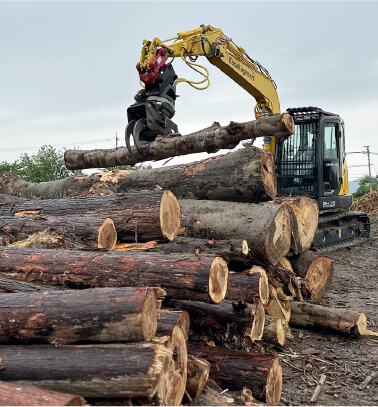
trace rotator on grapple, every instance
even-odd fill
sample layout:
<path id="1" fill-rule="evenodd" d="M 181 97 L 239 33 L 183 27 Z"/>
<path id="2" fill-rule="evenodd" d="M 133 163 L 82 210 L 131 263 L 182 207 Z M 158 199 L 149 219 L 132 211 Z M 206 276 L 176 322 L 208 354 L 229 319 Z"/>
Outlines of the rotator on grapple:
<path id="1" fill-rule="evenodd" d="M 178 131 L 177 126 L 171 119 L 175 113 L 176 87 L 174 83 L 177 78 L 172 64 L 167 63 L 167 49 L 161 48 L 154 59 L 148 65 L 148 69 L 142 69 L 139 62 L 137 65 L 140 79 L 145 86 L 135 97 L 136 103 L 132 105 L 127 109 L 128 123 L 125 133 L 125 139 L 127 148 L 131 153 L 130 137 L 133 136 L 134 144 L 138 149 L 140 142 L 153 141 L 159 135 L 169 135 L 170 133 Z"/>

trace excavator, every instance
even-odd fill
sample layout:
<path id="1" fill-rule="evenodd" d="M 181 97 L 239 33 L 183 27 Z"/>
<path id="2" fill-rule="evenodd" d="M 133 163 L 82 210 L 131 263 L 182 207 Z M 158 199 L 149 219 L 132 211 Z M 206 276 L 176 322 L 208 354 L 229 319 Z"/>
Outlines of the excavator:
<path id="1" fill-rule="evenodd" d="M 163 42 L 157 38 L 151 41 L 145 40 L 137 67 L 142 88 L 135 97 L 135 102 L 127 110 L 128 122 L 125 132 L 126 147 L 130 150 L 131 135 L 137 148 L 142 143 L 154 140 L 158 136 L 178 133 L 177 125 L 171 120 L 175 113 L 176 87 L 178 83 L 185 82 L 196 89 L 206 89 L 209 85 L 209 73 L 207 68 L 197 63 L 198 56 L 203 56 L 255 98 L 256 102 L 254 113 L 256 118 L 281 112 L 276 84 L 267 70 L 257 61 L 250 58 L 244 49 L 238 46 L 219 29 L 208 25 L 202 25 L 198 28 L 180 33 L 176 37 Z M 291 196 L 306 195 L 316 200 L 319 207 L 319 226 L 315 236 L 312 249 L 319 251 L 355 245 L 369 237 L 370 225 L 368 216 L 362 212 L 354 212 L 348 210 L 352 203 L 352 197 L 349 193 L 345 146 L 345 123 L 339 115 L 314 107 L 304 107 L 290 108 L 285 111 L 293 117 L 296 132 L 285 141 L 276 141 L 274 137 L 265 137 L 263 148 L 275 156 L 277 183 L 277 192 L 279 196 Z M 171 62 L 176 58 L 180 58 L 191 68 L 202 76 L 201 80 L 191 81 L 177 76 Z M 254 141 L 242 145 L 247 146 Z"/>

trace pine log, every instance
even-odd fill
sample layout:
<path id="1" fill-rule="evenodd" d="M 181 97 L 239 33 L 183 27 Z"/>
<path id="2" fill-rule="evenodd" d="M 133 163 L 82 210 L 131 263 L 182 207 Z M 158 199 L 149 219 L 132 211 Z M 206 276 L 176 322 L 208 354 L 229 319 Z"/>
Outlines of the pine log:
<path id="1" fill-rule="evenodd" d="M 0 270 L 1 276 L 18 280 L 51 285 L 61 285 L 73 288 L 108 287 L 128 286 L 133 287 L 161 287 L 165 288 L 169 297 L 213 302 L 217 303 L 223 300 L 226 294 L 228 278 L 228 268 L 226 263 L 222 258 L 209 255 L 202 255 L 194 256 L 179 254 L 166 255 L 158 253 L 134 253 L 111 251 L 87 250 L 89 251 L 16 248 L 5 247 L 0 249 Z"/>
<path id="2" fill-rule="evenodd" d="M 250 260 L 260 264 L 275 264 L 289 252 L 290 248 L 292 219 L 288 207 L 284 205 L 262 204 L 255 204 L 213 201 L 179 200 L 182 214 L 190 220 L 190 226 L 186 228 L 186 232 L 190 237 L 210 239 L 244 239 L 248 242 Z"/>
<path id="3" fill-rule="evenodd" d="M 222 257 L 226 259 L 241 261 L 245 262 L 249 260 L 248 254 L 249 252 L 248 243 L 244 240 L 240 239 L 228 240 L 216 240 L 198 239 L 186 237 L 178 237 L 173 242 L 161 243 L 154 241 L 143 243 L 129 243 L 117 244 L 114 249 L 118 251 L 145 251 L 158 252 L 168 254 L 177 253 L 210 254 Z"/>
<path id="4" fill-rule="evenodd" d="M 172 334 L 173 328 L 177 325 L 182 331 L 184 335 L 185 340 L 188 340 L 190 324 L 190 319 L 189 314 L 185 311 L 181 310 L 161 309 L 156 332 L 155 336 L 160 337 L 166 336 Z"/>
<path id="5" fill-rule="evenodd" d="M 306 280 L 305 286 L 309 293 L 310 298 L 313 300 L 319 300 L 324 294 L 332 281 L 334 267 L 330 258 L 311 251 L 307 251 L 298 256 L 293 256 L 290 260 L 296 274 Z"/>
<path id="6" fill-rule="evenodd" d="M 54 347 L 50 345 L 12 345 L 0 346 L 0 355 L 1 361 L 0 380 L 35 386 L 52 390 L 80 395 L 84 397 L 136 397 L 141 396 L 151 398 L 158 394 L 161 383 L 161 378 L 173 354 L 165 347 L 159 344 L 151 343 L 136 343 L 134 344 L 79 345 L 69 345 L 61 347 Z M 167 405 L 165 400 L 160 398 L 160 404 Z"/>
<path id="7" fill-rule="evenodd" d="M 195 400 L 199 397 L 203 390 L 207 382 L 209 377 L 210 367 L 210 363 L 203 359 L 190 355 L 188 355 L 188 359 L 187 378 L 186 390 L 190 397 Z"/>
<path id="8" fill-rule="evenodd" d="M 157 326 L 157 319 L 161 301 L 157 301 L 164 295 L 164 290 L 157 288 L 124 288 L 98 288 L 83 290 L 46 291 L 42 292 L 4 294 L 0 296 L 0 342 L 5 343 L 39 341 L 51 343 L 59 346 L 80 341 L 113 342 L 130 342 L 151 341 L 155 334 Z"/>
<path id="9" fill-rule="evenodd" d="M 117 233 L 112 219 L 89 216 L 53 216 L 45 215 L 25 216 L 0 216 L 0 245 L 8 245 L 15 242 L 26 239 L 37 232 L 45 231 L 47 229 L 58 231 L 64 241 L 67 242 L 65 248 L 76 248 L 81 247 L 113 249 L 117 242 Z"/>
<path id="10" fill-rule="evenodd" d="M 81 397 L 76 395 L 52 391 L 22 384 L 17 384 L 9 382 L 0 382 L 0 406 L 82 406 L 86 405 L 86 401 Z"/>
<path id="11" fill-rule="evenodd" d="M 188 352 L 196 356 L 206 359 L 211 365 L 210 372 L 210 378 L 214 379 L 219 385 L 226 389 L 233 390 L 241 390 L 245 387 L 251 390 L 253 395 L 258 399 L 264 401 L 269 405 L 278 405 L 281 396 L 282 388 L 282 369 L 276 356 L 269 354 L 255 354 L 244 352 L 231 351 L 223 348 L 217 348 L 211 347 L 195 342 L 188 342 Z"/>
<path id="12" fill-rule="evenodd" d="M 43 291 L 47 289 L 50 290 L 63 289 L 62 287 L 58 287 L 52 286 L 47 287 L 42 285 L 30 283 L 22 281 L 15 280 L 3 277 L 0 277 L 0 290 L 5 293 L 26 292 L 30 292 Z"/>
<path id="13" fill-rule="evenodd" d="M 20 197 L 16 196 L 9 195 L 4 193 L 0 193 L 0 204 L 13 204 L 19 202 L 25 201 L 25 198 Z M 1 189 L 1 180 L 0 182 L 0 191 Z M 2 173 L 0 176 L 0 180 L 2 177 Z"/>
<path id="14" fill-rule="evenodd" d="M 279 318 L 274 318 L 267 315 L 265 321 L 264 331 L 263 333 L 262 340 L 276 345 L 284 346 L 286 339 L 291 337 L 291 331 L 288 323 L 286 320 Z"/>
<path id="15" fill-rule="evenodd" d="M 293 297 L 286 296 L 283 291 L 280 287 L 275 287 L 269 284 L 269 296 L 270 294 L 269 302 L 267 305 L 268 314 L 273 317 L 283 319 L 289 322 L 291 315 L 291 310 L 290 301 Z"/>
<path id="16" fill-rule="evenodd" d="M 177 200 L 170 191 L 156 190 L 152 191 L 130 191 L 126 193 L 94 197 L 82 197 L 67 199 L 49 199 L 36 201 L 27 201 L 12 205 L 0 205 L 0 216 L 15 216 L 19 217 L 40 215 L 65 216 L 80 216 L 89 214 L 94 217 L 104 218 L 108 217 L 113 220 L 120 240 L 129 241 L 169 240 L 173 240 L 177 233 L 180 223 L 180 210 Z"/>
<path id="17" fill-rule="evenodd" d="M 291 315 L 289 323 L 294 326 L 313 329 L 319 329 L 332 330 L 347 334 L 356 335 L 364 335 L 367 330 L 367 322 L 366 315 L 362 312 L 347 309 L 337 308 L 332 308 L 327 306 L 323 306 L 306 302 L 301 303 L 295 301 L 291 301 Z"/>
<path id="18" fill-rule="evenodd" d="M 265 312 L 261 303 L 253 304 L 249 304 L 242 301 L 237 302 L 233 302 L 229 300 L 225 300 L 218 304 L 209 304 L 196 301 L 174 300 L 168 300 L 163 303 L 171 309 L 185 311 L 189 313 L 191 330 L 206 331 L 210 330 L 217 333 L 221 332 L 227 336 L 234 331 L 242 336 L 248 336 L 253 340 L 260 340 L 263 334 L 265 316 Z"/>
<path id="19" fill-rule="evenodd" d="M 303 301 L 302 288 L 303 280 L 294 273 L 292 266 L 289 260 L 285 256 L 274 266 L 268 266 L 267 271 L 269 283 L 273 286 L 277 288 L 281 288 L 285 294 L 290 295 L 294 298 L 296 298 L 300 301 Z"/>
<path id="20" fill-rule="evenodd" d="M 175 135 L 168 137 L 157 137 L 153 142 L 141 144 L 138 149 L 132 145 L 130 153 L 125 146 L 116 149 L 100 150 L 67 150 L 64 155 L 65 162 L 67 169 L 103 168 L 124 165 L 134 165 L 141 162 L 153 160 L 157 161 L 171 157 L 196 153 L 201 152 L 213 153 L 225 148 L 233 149 L 240 141 L 258 137 L 274 136 L 281 140 L 287 139 L 290 135 L 294 133 L 294 123 L 292 117 L 286 113 L 282 113 L 260 118 L 257 120 L 244 123 L 238 123 L 232 122 L 227 126 L 222 127 L 218 124 L 214 123 L 212 127 L 205 129 L 183 136 L 179 135 Z"/>
<path id="21" fill-rule="evenodd" d="M 295 224 L 296 224 L 292 231 L 292 239 L 291 248 L 295 254 L 303 253 L 311 247 L 314 237 L 318 227 L 319 209 L 317 202 L 313 199 L 306 196 L 299 197 L 281 197 L 277 198 L 272 202 L 289 205 L 293 210 Z"/>

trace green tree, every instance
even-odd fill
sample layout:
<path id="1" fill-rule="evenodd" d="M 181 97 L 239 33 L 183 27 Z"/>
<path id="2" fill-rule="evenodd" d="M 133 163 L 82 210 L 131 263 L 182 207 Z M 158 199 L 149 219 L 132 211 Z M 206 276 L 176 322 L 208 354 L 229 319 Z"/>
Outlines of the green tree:
<path id="1" fill-rule="evenodd" d="M 372 177 L 366 176 L 360 180 L 359 183 L 359 187 L 355 193 L 353 193 L 353 199 L 357 199 L 361 197 L 367 193 L 370 192 L 370 184 L 372 184 L 372 188 L 373 190 L 378 189 L 378 179 Z"/>
<path id="2" fill-rule="evenodd" d="M 32 182 L 40 182 L 61 179 L 65 178 L 73 174 L 81 174 L 81 171 L 70 171 L 65 167 L 64 158 L 64 151 L 55 149 L 52 145 L 43 145 L 38 151 L 38 152 L 30 156 L 26 153 L 21 155 L 19 159 L 12 163 L 4 162 L 0 162 L 0 174 L 5 171 L 9 171 L 23 178 L 24 180 Z"/>

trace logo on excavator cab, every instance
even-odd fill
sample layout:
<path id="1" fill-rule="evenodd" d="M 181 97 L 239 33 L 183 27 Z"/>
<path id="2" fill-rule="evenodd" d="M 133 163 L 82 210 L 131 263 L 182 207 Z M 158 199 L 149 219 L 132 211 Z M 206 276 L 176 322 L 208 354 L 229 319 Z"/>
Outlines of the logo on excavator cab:
<path id="1" fill-rule="evenodd" d="M 248 77 L 249 79 L 254 80 L 254 76 L 252 74 L 242 67 L 240 62 L 238 62 L 234 61 L 232 57 L 229 56 L 229 64 L 231 65 L 236 69 L 240 71 L 243 75 Z"/>

